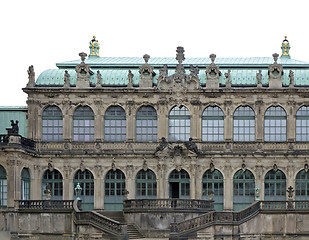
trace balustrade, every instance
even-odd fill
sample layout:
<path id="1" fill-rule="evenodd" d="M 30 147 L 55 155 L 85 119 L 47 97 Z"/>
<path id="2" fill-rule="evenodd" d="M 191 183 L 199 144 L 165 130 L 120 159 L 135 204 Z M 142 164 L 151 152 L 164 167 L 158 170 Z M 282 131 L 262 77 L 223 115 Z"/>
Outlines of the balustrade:
<path id="1" fill-rule="evenodd" d="M 196 209 L 212 211 L 214 208 L 214 202 L 212 201 L 207 200 L 187 199 L 134 199 L 130 200 L 125 200 L 124 203 L 124 210 L 135 210 L 146 209 L 148 210 L 153 209 L 157 210 L 158 209 L 163 209 L 184 210 L 192 210 Z"/>
<path id="2" fill-rule="evenodd" d="M 17 200 L 18 204 L 18 208 L 21 210 L 72 210 L 73 212 L 73 200 Z"/>
<path id="3" fill-rule="evenodd" d="M 309 211 L 309 201 L 304 200 L 304 201 L 299 200 L 291 201 L 293 200 L 290 200 L 286 201 L 261 201 L 261 210 L 272 211 L 287 211 L 285 210 L 292 211 L 290 210 L 299 211 Z"/>

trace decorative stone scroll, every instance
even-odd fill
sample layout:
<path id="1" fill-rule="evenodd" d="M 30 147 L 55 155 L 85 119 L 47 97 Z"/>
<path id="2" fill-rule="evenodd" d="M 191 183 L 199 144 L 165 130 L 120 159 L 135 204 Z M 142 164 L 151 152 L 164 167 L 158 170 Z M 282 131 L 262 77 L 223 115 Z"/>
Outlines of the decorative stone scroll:
<path id="1" fill-rule="evenodd" d="M 283 69 L 282 65 L 278 64 L 277 62 L 279 55 L 276 53 L 275 53 L 272 55 L 274 59 L 274 63 L 268 67 L 269 86 L 269 88 L 281 88 L 282 86 L 282 81 L 281 79 L 283 75 Z"/>
<path id="2" fill-rule="evenodd" d="M 87 55 L 87 54 L 83 52 L 78 55 L 81 57 L 81 63 L 78 65 L 77 65 L 75 69 L 77 73 L 76 87 L 79 88 L 86 88 L 90 86 L 89 75 L 90 77 L 90 69 L 89 65 L 85 64 L 85 62 L 84 62 Z"/>
<path id="3" fill-rule="evenodd" d="M 176 59 L 178 62 L 174 75 L 168 76 L 168 72 L 167 65 L 164 65 L 159 71 L 159 75 L 158 79 L 157 88 L 160 90 L 170 90 L 170 92 L 179 93 L 184 93 L 188 90 L 200 89 L 200 82 L 198 77 L 199 71 L 198 67 L 194 67 L 192 64 L 190 67 L 190 74 L 186 74 L 184 67 L 182 63 L 185 59 L 184 52 L 185 52 L 183 47 L 177 47 L 176 53 Z"/>
<path id="4" fill-rule="evenodd" d="M 209 66 L 206 67 L 206 88 L 211 89 L 215 89 L 219 88 L 219 78 L 221 75 L 221 73 L 218 66 L 214 63 L 216 56 L 215 54 L 212 54 L 209 56 L 212 62 Z"/>
<path id="5" fill-rule="evenodd" d="M 150 56 L 147 54 L 146 53 L 143 57 L 145 62 L 145 64 L 139 67 L 140 78 L 139 87 L 144 88 L 152 88 L 153 84 L 152 79 L 155 74 L 152 65 L 151 67 L 148 63 Z M 132 78 L 133 80 L 133 77 Z"/>

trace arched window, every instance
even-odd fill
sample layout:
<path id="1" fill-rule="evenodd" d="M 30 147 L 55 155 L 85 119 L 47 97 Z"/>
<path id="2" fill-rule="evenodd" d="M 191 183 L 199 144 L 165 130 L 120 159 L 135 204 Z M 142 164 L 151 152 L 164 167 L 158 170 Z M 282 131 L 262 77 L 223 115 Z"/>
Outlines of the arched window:
<path id="1" fill-rule="evenodd" d="M 264 200 L 286 200 L 286 189 L 287 191 L 286 184 L 286 177 L 284 173 L 280 170 L 274 171 L 275 170 L 271 170 L 266 174 L 264 184 Z"/>
<path id="2" fill-rule="evenodd" d="M 117 169 L 114 171 L 115 170 L 111 170 L 106 174 L 105 181 L 105 190 L 104 205 L 104 209 L 107 210 L 122 210 L 123 208 L 123 203 L 125 187 L 126 187 L 125 182 L 125 176 L 121 170 Z"/>
<path id="3" fill-rule="evenodd" d="M 190 177 L 188 173 L 184 170 L 182 169 L 181 171 L 173 170 L 170 175 L 169 178 L 169 197 L 172 198 L 189 199 L 190 197 Z"/>
<path id="4" fill-rule="evenodd" d="M 255 114 L 251 107 L 245 106 L 240 106 L 235 110 L 233 118 L 233 140 L 236 141 L 255 141 Z"/>
<path id="5" fill-rule="evenodd" d="M 42 114 L 42 141 L 62 141 L 63 135 L 63 118 L 61 110 L 56 106 L 50 106 L 46 108 L 45 108 Z"/>
<path id="6" fill-rule="evenodd" d="M 44 191 L 46 188 L 47 185 L 51 192 L 51 200 L 62 200 L 63 196 L 63 184 L 62 179 L 63 179 L 61 174 L 58 170 L 54 169 L 53 171 L 47 170 L 45 172 L 43 176 L 42 183 L 42 195 L 44 200 L 45 198 Z"/>
<path id="7" fill-rule="evenodd" d="M 176 106 L 170 111 L 169 116 L 169 141 L 173 142 L 178 141 L 188 141 L 190 137 L 190 113 L 188 109 L 186 107 L 182 106 L 178 107 L 179 106 Z"/>
<path id="8" fill-rule="evenodd" d="M 219 107 L 215 106 L 213 107 L 211 106 L 206 108 L 203 112 L 202 117 L 202 141 L 223 141 L 224 139 L 224 116 L 223 112 Z"/>
<path id="9" fill-rule="evenodd" d="M 157 115 L 156 111 L 153 107 L 149 106 L 144 106 L 140 108 L 139 109 L 136 114 L 136 141 L 141 142 L 156 142 L 157 140 Z"/>
<path id="10" fill-rule="evenodd" d="M 271 142 L 281 142 L 286 141 L 286 127 L 287 129 L 286 120 L 286 114 L 283 108 L 279 106 L 275 107 L 271 107 L 266 110 L 264 120 L 264 141 Z"/>
<path id="11" fill-rule="evenodd" d="M 93 174 L 87 169 L 83 171 L 79 170 L 75 173 L 75 174 L 73 182 L 74 183 L 74 187 L 73 191 L 75 196 L 76 196 L 74 190 L 78 183 L 82 189 L 81 195 L 80 198 L 82 201 L 82 209 L 85 210 L 92 210 L 94 206 L 94 179 Z"/>
<path id="12" fill-rule="evenodd" d="M 253 174 L 251 171 L 247 170 L 244 171 L 241 169 L 234 174 L 233 181 L 233 207 L 235 211 L 241 210 L 242 209 L 254 202 L 255 196 L 255 179 Z"/>
<path id="13" fill-rule="evenodd" d="M 296 114 L 296 141 L 309 141 L 309 106 L 304 106 L 300 108 L 299 108 Z"/>
<path id="14" fill-rule="evenodd" d="M 295 193 L 295 200 L 309 200 L 309 171 L 302 170 L 298 172 L 296 176 Z"/>
<path id="15" fill-rule="evenodd" d="M 104 118 L 105 119 L 104 124 L 104 130 L 105 138 L 104 136 L 105 141 L 125 141 L 126 139 L 126 114 L 124 110 L 124 109 L 119 106 L 111 106 L 106 110 Z"/>
<path id="16" fill-rule="evenodd" d="M 91 108 L 87 106 L 79 106 L 75 111 L 73 117 L 73 141 L 94 141 L 94 114 Z"/>
<path id="17" fill-rule="evenodd" d="M 155 199 L 157 195 L 157 186 L 156 177 L 153 171 L 149 170 L 145 170 L 147 171 L 141 170 L 139 171 L 136 176 L 136 198 L 141 199 Z"/>
<path id="18" fill-rule="evenodd" d="M 223 177 L 222 173 L 216 169 L 212 171 L 209 168 L 204 174 L 202 180 L 202 198 L 205 199 L 209 200 L 211 194 L 213 194 L 214 206 L 216 211 L 222 211 L 223 209 L 223 196 L 224 192 Z"/>
<path id="19" fill-rule="evenodd" d="M 25 168 L 24 167 L 21 173 L 21 200 L 30 200 L 30 185 L 31 181 L 30 176 L 29 169 Z"/>
<path id="20" fill-rule="evenodd" d="M 0 164 L 0 207 L 8 205 L 7 204 L 7 180 L 6 171 Z"/>

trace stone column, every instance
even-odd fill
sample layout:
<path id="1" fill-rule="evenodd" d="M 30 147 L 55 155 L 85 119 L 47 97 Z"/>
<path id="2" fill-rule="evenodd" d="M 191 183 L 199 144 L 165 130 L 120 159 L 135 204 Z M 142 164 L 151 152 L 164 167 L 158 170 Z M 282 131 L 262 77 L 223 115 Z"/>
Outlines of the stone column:
<path id="1" fill-rule="evenodd" d="M 95 209 L 99 210 L 104 209 L 104 193 L 103 184 L 101 184 L 105 181 L 100 177 L 98 177 L 94 179 L 94 209 Z"/>
<path id="2" fill-rule="evenodd" d="M 233 139 L 233 113 L 231 108 L 232 106 L 232 102 L 228 100 L 224 102 L 225 107 L 224 130 L 224 140 L 228 142 L 232 141 Z"/>
<path id="3" fill-rule="evenodd" d="M 63 140 L 72 141 L 72 137 L 73 121 L 73 114 L 68 114 L 67 116 L 66 113 L 63 117 Z"/>
<path id="4" fill-rule="evenodd" d="M 294 115 L 295 103 L 296 102 L 289 102 L 289 106 L 287 108 L 287 141 L 290 142 L 294 142 L 296 138 L 295 133 L 296 135 L 295 131 L 296 115 L 296 112 Z"/>
<path id="5" fill-rule="evenodd" d="M 260 100 L 257 100 L 255 104 L 256 105 L 255 114 L 255 122 L 256 126 L 255 131 L 255 138 L 257 142 L 261 142 L 263 141 L 264 127 L 264 110 L 262 104 L 264 103 Z"/>
<path id="6" fill-rule="evenodd" d="M 157 110 L 158 118 L 158 140 L 164 137 L 168 140 L 168 112 L 166 100 L 162 100 L 158 101 L 158 112 Z"/>
<path id="7" fill-rule="evenodd" d="M 130 142 L 135 141 L 135 111 L 134 102 L 132 101 L 127 101 L 126 106 L 126 133 L 127 135 L 126 140 Z"/>
<path id="8" fill-rule="evenodd" d="M 224 210 L 233 210 L 233 177 L 231 174 L 232 169 L 230 166 L 225 169 L 224 187 Z"/>
<path id="9" fill-rule="evenodd" d="M 35 164 L 31 175 L 30 196 L 30 199 L 33 200 L 38 200 L 42 199 L 42 194 L 43 196 L 42 189 L 42 182 L 43 170 L 40 166 L 36 165 Z"/>
<path id="10" fill-rule="evenodd" d="M 199 101 L 197 102 L 191 102 L 193 106 L 192 107 L 190 113 L 191 111 L 190 126 L 191 126 L 190 129 L 191 134 L 190 135 L 194 140 L 201 141 L 201 118 L 200 107 L 200 103 Z"/>
<path id="11" fill-rule="evenodd" d="M 73 179 L 63 178 L 63 200 L 72 200 L 73 198 L 73 192 L 72 194 L 73 188 Z"/>
<path id="12" fill-rule="evenodd" d="M 102 128 L 104 128 L 103 125 L 102 116 L 100 115 L 95 115 L 94 124 L 94 129 L 95 129 L 94 133 L 94 137 L 95 141 L 101 141 L 104 137 L 104 135 L 102 135 Z"/>
<path id="13" fill-rule="evenodd" d="M 17 199 L 18 199 L 16 193 L 17 195 L 16 188 L 16 179 L 18 178 L 17 173 L 17 161 L 14 156 L 9 156 L 7 162 L 6 175 L 7 173 L 7 207 L 9 208 L 13 208 L 15 207 L 15 203 L 14 200 Z"/>

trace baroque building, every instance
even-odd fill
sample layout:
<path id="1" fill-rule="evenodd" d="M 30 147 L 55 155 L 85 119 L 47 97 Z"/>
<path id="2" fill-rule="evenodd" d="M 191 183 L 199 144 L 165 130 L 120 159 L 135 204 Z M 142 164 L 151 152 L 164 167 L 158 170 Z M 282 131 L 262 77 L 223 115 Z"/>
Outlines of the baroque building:
<path id="1" fill-rule="evenodd" d="M 20 209 L 37 200 L 51 201 L 76 199 L 75 187 L 81 186 L 82 211 L 92 210 L 108 218 L 113 218 L 107 213 L 123 211 L 126 222 L 135 222 L 135 227 L 145 236 L 171 237 L 174 229 L 176 239 L 186 239 L 178 231 L 186 225 L 171 225 L 199 217 L 200 213 L 219 212 L 231 213 L 245 209 L 260 201 L 270 207 L 285 205 L 286 200 L 300 201 L 308 211 L 309 189 L 308 156 L 309 142 L 309 63 L 290 58 L 290 42 L 285 38 L 281 44 L 282 55 L 274 53 L 272 57 L 240 58 L 216 58 L 215 53 L 206 58 L 186 58 L 184 47 L 176 47 L 176 58 L 151 58 L 147 53 L 141 58 L 112 58 L 99 56 L 100 45 L 95 37 L 90 42 L 90 54 L 79 53 L 81 59 L 56 64 L 57 68 L 44 71 L 36 79 L 33 66 L 28 69 L 28 85 L 22 90 L 28 94 L 27 107 L 12 108 L 0 107 L 1 126 L 0 177 L 0 205 L 2 213 L 0 221 L 4 224 L 0 231 L 15 233 L 14 239 L 33 239 L 22 235 L 31 233 L 34 237 L 44 233 L 14 222 L 18 220 L 18 204 Z M 246 232 L 225 233 L 215 230 L 202 239 L 235 239 Z M 89 239 L 89 232 L 77 226 L 62 231 L 71 232 L 78 239 Z M 169 211 L 170 215 L 157 215 L 148 209 L 160 211 L 160 203 Z M 205 211 L 196 211 L 196 203 L 209 204 Z M 10 220 L 8 211 L 14 211 L 15 220 Z M 78 225 L 82 221 L 81 217 L 71 221 Z M 271 235 L 274 227 L 264 233 Z M 259 235 L 257 230 L 251 237 Z M 106 231 L 111 239 L 112 234 Z M 301 236 L 309 236 L 307 232 Z"/>

